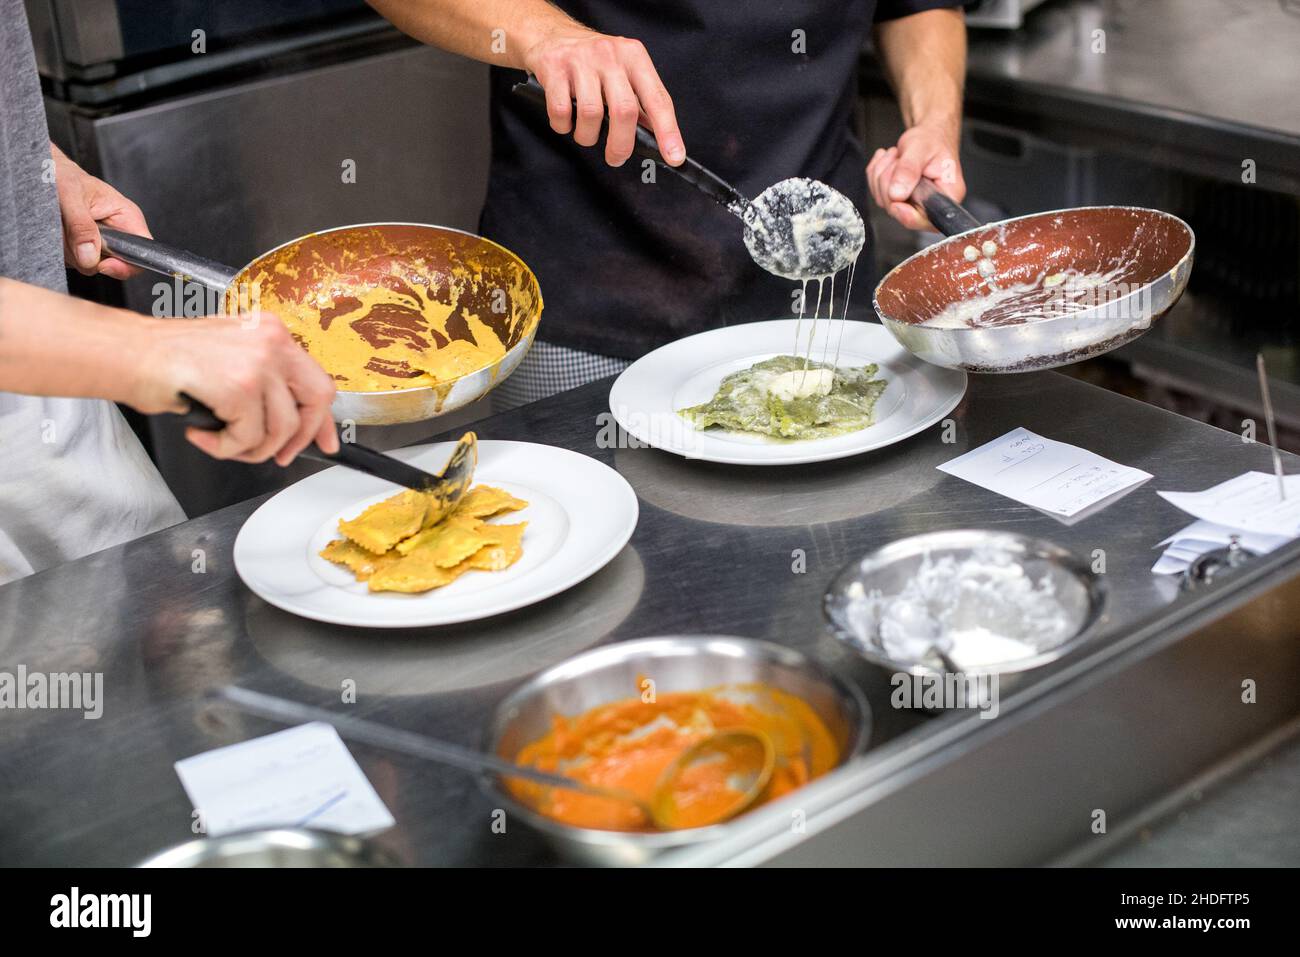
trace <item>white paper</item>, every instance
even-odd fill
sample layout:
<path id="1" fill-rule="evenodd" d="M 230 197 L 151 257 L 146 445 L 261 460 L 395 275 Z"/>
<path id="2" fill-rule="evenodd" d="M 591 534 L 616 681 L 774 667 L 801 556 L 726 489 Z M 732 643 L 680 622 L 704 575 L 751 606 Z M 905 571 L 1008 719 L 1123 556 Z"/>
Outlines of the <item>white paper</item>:
<path id="1" fill-rule="evenodd" d="M 1249 550 L 1262 554 L 1273 551 L 1296 536 L 1285 534 L 1272 534 L 1236 529 L 1202 520 L 1198 520 L 1186 526 L 1159 543 L 1156 547 L 1171 545 L 1175 543 L 1184 548 L 1194 548 L 1202 542 L 1214 547 L 1225 547 L 1235 535 L 1241 546 Z M 1198 549 L 1199 553 L 1211 549 Z"/>
<path id="2" fill-rule="evenodd" d="M 266 827 L 312 827 L 351 835 L 385 829 L 396 823 L 332 726 L 322 723 L 311 723 L 176 761 L 175 769 L 189 798 L 201 815 L 208 835 L 215 836 L 246 829 Z"/>
<path id="3" fill-rule="evenodd" d="M 1296 536 L 1245 531 L 1198 520 L 1179 530 L 1155 547 L 1167 546 L 1152 568 L 1154 574 L 1175 574 L 1183 572 L 1201 555 L 1227 546 L 1235 535 L 1242 547 L 1257 554 L 1266 554 L 1284 545 Z"/>
<path id="4" fill-rule="evenodd" d="M 938 467 L 942 471 L 1041 510 L 1068 518 L 1095 504 L 1124 492 L 1151 478 L 1149 473 L 1115 463 L 1081 448 L 1042 437 L 1020 428 Z"/>
<path id="5" fill-rule="evenodd" d="M 1284 476 L 1286 499 L 1280 498 L 1276 476 L 1268 472 L 1249 472 L 1200 492 L 1157 492 L 1160 496 L 1183 511 L 1205 521 L 1238 530 L 1271 534 L 1282 534 L 1293 537 L 1300 531 L 1300 475 Z"/>
<path id="6" fill-rule="evenodd" d="M 1158 575 L 1181 574 L 1190 566 L 1190 562 L 1164 552 L 1151 569 L 1153 573 Z"/>

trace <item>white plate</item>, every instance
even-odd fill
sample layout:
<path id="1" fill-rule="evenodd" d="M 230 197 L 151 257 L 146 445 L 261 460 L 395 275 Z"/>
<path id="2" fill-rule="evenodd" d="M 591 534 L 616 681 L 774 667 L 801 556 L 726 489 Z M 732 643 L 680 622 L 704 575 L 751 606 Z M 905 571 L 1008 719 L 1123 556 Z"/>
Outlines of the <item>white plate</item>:
<path id="1" fill-rule="evenodd" d="M 235 539 L 234 560 L 238 575 L 253 592 L 272 605 L 307 618 L 344 625 L 381 628 L 443 625 L 486 618 L 542 601 L 588 578 L 614 558 L 628 541 L 637 523 L 638 503 L 632 488 L 618 473 L 587 455 L 545 445 L 506 441 L 480 441 L 474 482 L 500 487 L 530 503 L 527 508 L 490 520 L 508 523 L 527 521 L 521 559 L 501 572 L 470 571 L 449 585 L 420 594 L 372 593 L 346 569 L 320 558 L 318 552 L 336 536 L 338 519 L 355 517 L 366 507 L 399 491 L 391 484 L 347 468 L 335 467 L 313 475 L 276 494 L 249 517 Z M 434 473 L 445 465 L 455 443 L 442 443 L 394 451 L 395 456 Z"/>
<path id="2" fill-rule="evenodd" d="M 666 345 L 637 360 L 617 378 L 610 392 L 611 411 L 621 427 L 640 442 L 690 458 L 741 465 L 785 465 L 817 462 L 851 456 L 902 441 L 940 421 L 959 404 L 966 390 L 966 373 L 927 364 L 907 351 L 880 325 L 854 321 L 818 320 L 811 357 L 820 361 L 827 343 L 826 359 L 830 362 L 839 339 L 839 366 L 875 364 L 888 385 L 876 404 L 874 425 L 837 437 L 808 440 L 785 440 L 715 429 L 697 430 L 677 414 L 677 410 L 710 401 L 723 377 L 779 354 L 793 354 L 797 319 L 742 324 L 704 332 Z M 800 330 L 801 344 L 806 347 L 811 321 L 804 319 Z"/>

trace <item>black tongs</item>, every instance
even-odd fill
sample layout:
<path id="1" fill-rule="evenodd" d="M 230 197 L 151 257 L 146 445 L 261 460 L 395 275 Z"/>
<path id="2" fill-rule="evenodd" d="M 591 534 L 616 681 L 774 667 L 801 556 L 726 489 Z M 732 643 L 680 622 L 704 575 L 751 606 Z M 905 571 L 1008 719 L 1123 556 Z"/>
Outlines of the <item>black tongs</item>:
<path id="1" fill-rule="evenodd" d="M 666 170 L 682 178 L 737 216 L 741 216 L 750 203 L 748 198 L 720 176 L 688 156 L 680 166 L 671 166 L 662 157 L 653 133 L 638 123 L 636 127 L 633 154 L 653 161 Z M 512 87 L 512 93 L 541 108 L 542 113 L 546 114 L 546 97 L 544 89 L 535 77 L 531 76 L 525 81 L 517 83 Z M 603 119 L 599 142 L 603 142 L 608 137 L 608 118 Z"/>
<path id="2" fill-rule="evenodd" d="M 342 465 L 396 484 L 437 496 L 445 512 L 455 505 L 470 485 L 477 460 L 477 439 L 475 433 L 469 431 L 461 438 L 441 474 L 436 475 L 408 464 L 394 457 L 357 443 L 341 441 L 339 451 L 332 454 L 322 451 L 314 442 L 299 454 L 308 459 Z M 207 431 L 221 431 L 226 425 L 207 405 L 182 392 L 180 397 L 189 403 L 189 411 L 174 415 L 183 425 Z"/>

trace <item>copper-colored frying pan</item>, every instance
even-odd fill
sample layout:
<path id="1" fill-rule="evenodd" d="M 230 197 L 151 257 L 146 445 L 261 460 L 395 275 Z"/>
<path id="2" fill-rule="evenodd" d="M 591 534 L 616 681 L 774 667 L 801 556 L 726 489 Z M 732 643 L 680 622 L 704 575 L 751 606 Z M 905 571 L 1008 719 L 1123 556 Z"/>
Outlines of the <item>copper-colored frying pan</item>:
<path id="1" fill-rule="evenodd" d="M 341 301 L 361 290 L 382 286 L 397 293 L 398 301 L 347 317 L 354 330 L 379 343 L 405 337 L 426 346 L 442 346 L 452 339 L 474 338 L 466 317 L 471 315 L 490 328 L 506 351 L 494 362 L 433 386 L 411 387 L 403 384 L 421 373 L 373 358 L 368 368 L 393 386 L 382 391 L 348 391 L 341 385 L 332 408 L 334 419 L 363 425 L 390 424 L 427 420 L 475 401 L 512 373 L 529 349 L 544 307 L 535 275 L 514 253 L 490 241 L 460 230 L 424 224 L 378 223 L 334 228 L 300 237 L 265 253 L 238 270 L 171 246 L 108 228 L 101 229 L 105 247 L 113 256 L 163 274 L 180 276 L 225 294 L 226 308 L 233 312 L 270 299 L 295 302 Z M 443 334 L 423 319 L 419 306 L 427 301 L 456 304 Z"/>
<path id="2" fill-rule="evenodd" d="M 1103 354 L 1140 336 L 1179 299 L 1187 284 L 1193 261 L 1194 233 L 1182 219 L 1156 210 L 1117 206 L 1080 208 L 1035 214 L 984 225 L 924 180 L 912 198 L 948 238 L 921 251 L 891 270 L 875 288 L 874 307 L 883 324 L 906 349 L 932 364 L 974 372 L 1009 373 L 1053 368 Z M 942 328 L 925 324 L 954 304 L 986 295 L 990 288 L 976 261 L 967 258 L 968 247 L 980 250 L 989 241 L 996 245 L 994 281 L 1003 288 L 1036 285 L 1041 289 L 1044 278 L 1070 271 L 1085 275 L 1107 275 L 1108 280 L 1078 306 L 1061 307 L 1060 300 L 1042 289 L 1041 318 L 1021 322 L 1025 311 L 1003 324 L 990 312 L 973 327 Z"/>

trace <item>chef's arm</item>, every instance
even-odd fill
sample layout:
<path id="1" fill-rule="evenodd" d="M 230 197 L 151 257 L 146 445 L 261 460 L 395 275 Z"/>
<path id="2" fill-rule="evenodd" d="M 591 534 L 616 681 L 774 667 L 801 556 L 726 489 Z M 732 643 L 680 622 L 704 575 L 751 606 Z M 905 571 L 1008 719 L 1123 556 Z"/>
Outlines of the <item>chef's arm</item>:
<path id="1" fill-rule="evenodd" d="M 186 411 L 182 391 L 208 405 L 227 426 L 217 433 L 188 429 L 189 441 L 212 456 L 256 463 L 272 457 L 283 466 L 314 440 L 324 451 L 337 451 L 338 438 L 329 410 L 335 391 L 334 382 L 295 342 L 280 322 L 268 314 L 200 319 L 156 319 L 70 297 L 12 279 L 0 278 L 0 391 L 31 395 L 104 399 L 121 402 L 147 414 Z"/>
<path id="2" fill-rule="evenodd" d="M 867 168 L 868 179 L 874 201 L 907 227 L 917 229 L 929 226 L 921 213 L 905 202 L 921 177 L 928 178 L 956 201 L 964 198 L 966 189 L 958 156 L 966 55 L 966 29 L 961 9 L 934 9 L 878 23 L 874 31 L 875 47 L 885 74 L 897 98 L 906 130 L 894 148 L 876 150 Z"/>
<path id="3" fill-rule="evenodd" d="M 634 39 L 604 35 L 587 28 L 545 0 L 368 0 L 369 4 L 400 29 L 419 40 L 490 64 L 525 70 L 535 75 L 547 93 L 547 109 L 552 129 L 561 134 L 572 132 L 579 145 L 595 146 L 604 116 L 610 116 L 605 158 L 610 165 L 621 166 L 631 155 L 639 114 L 644 114 L 665 159 L 674 166 L 685 160 L 685 150 L 671 99 L 642 43 Z"/>

